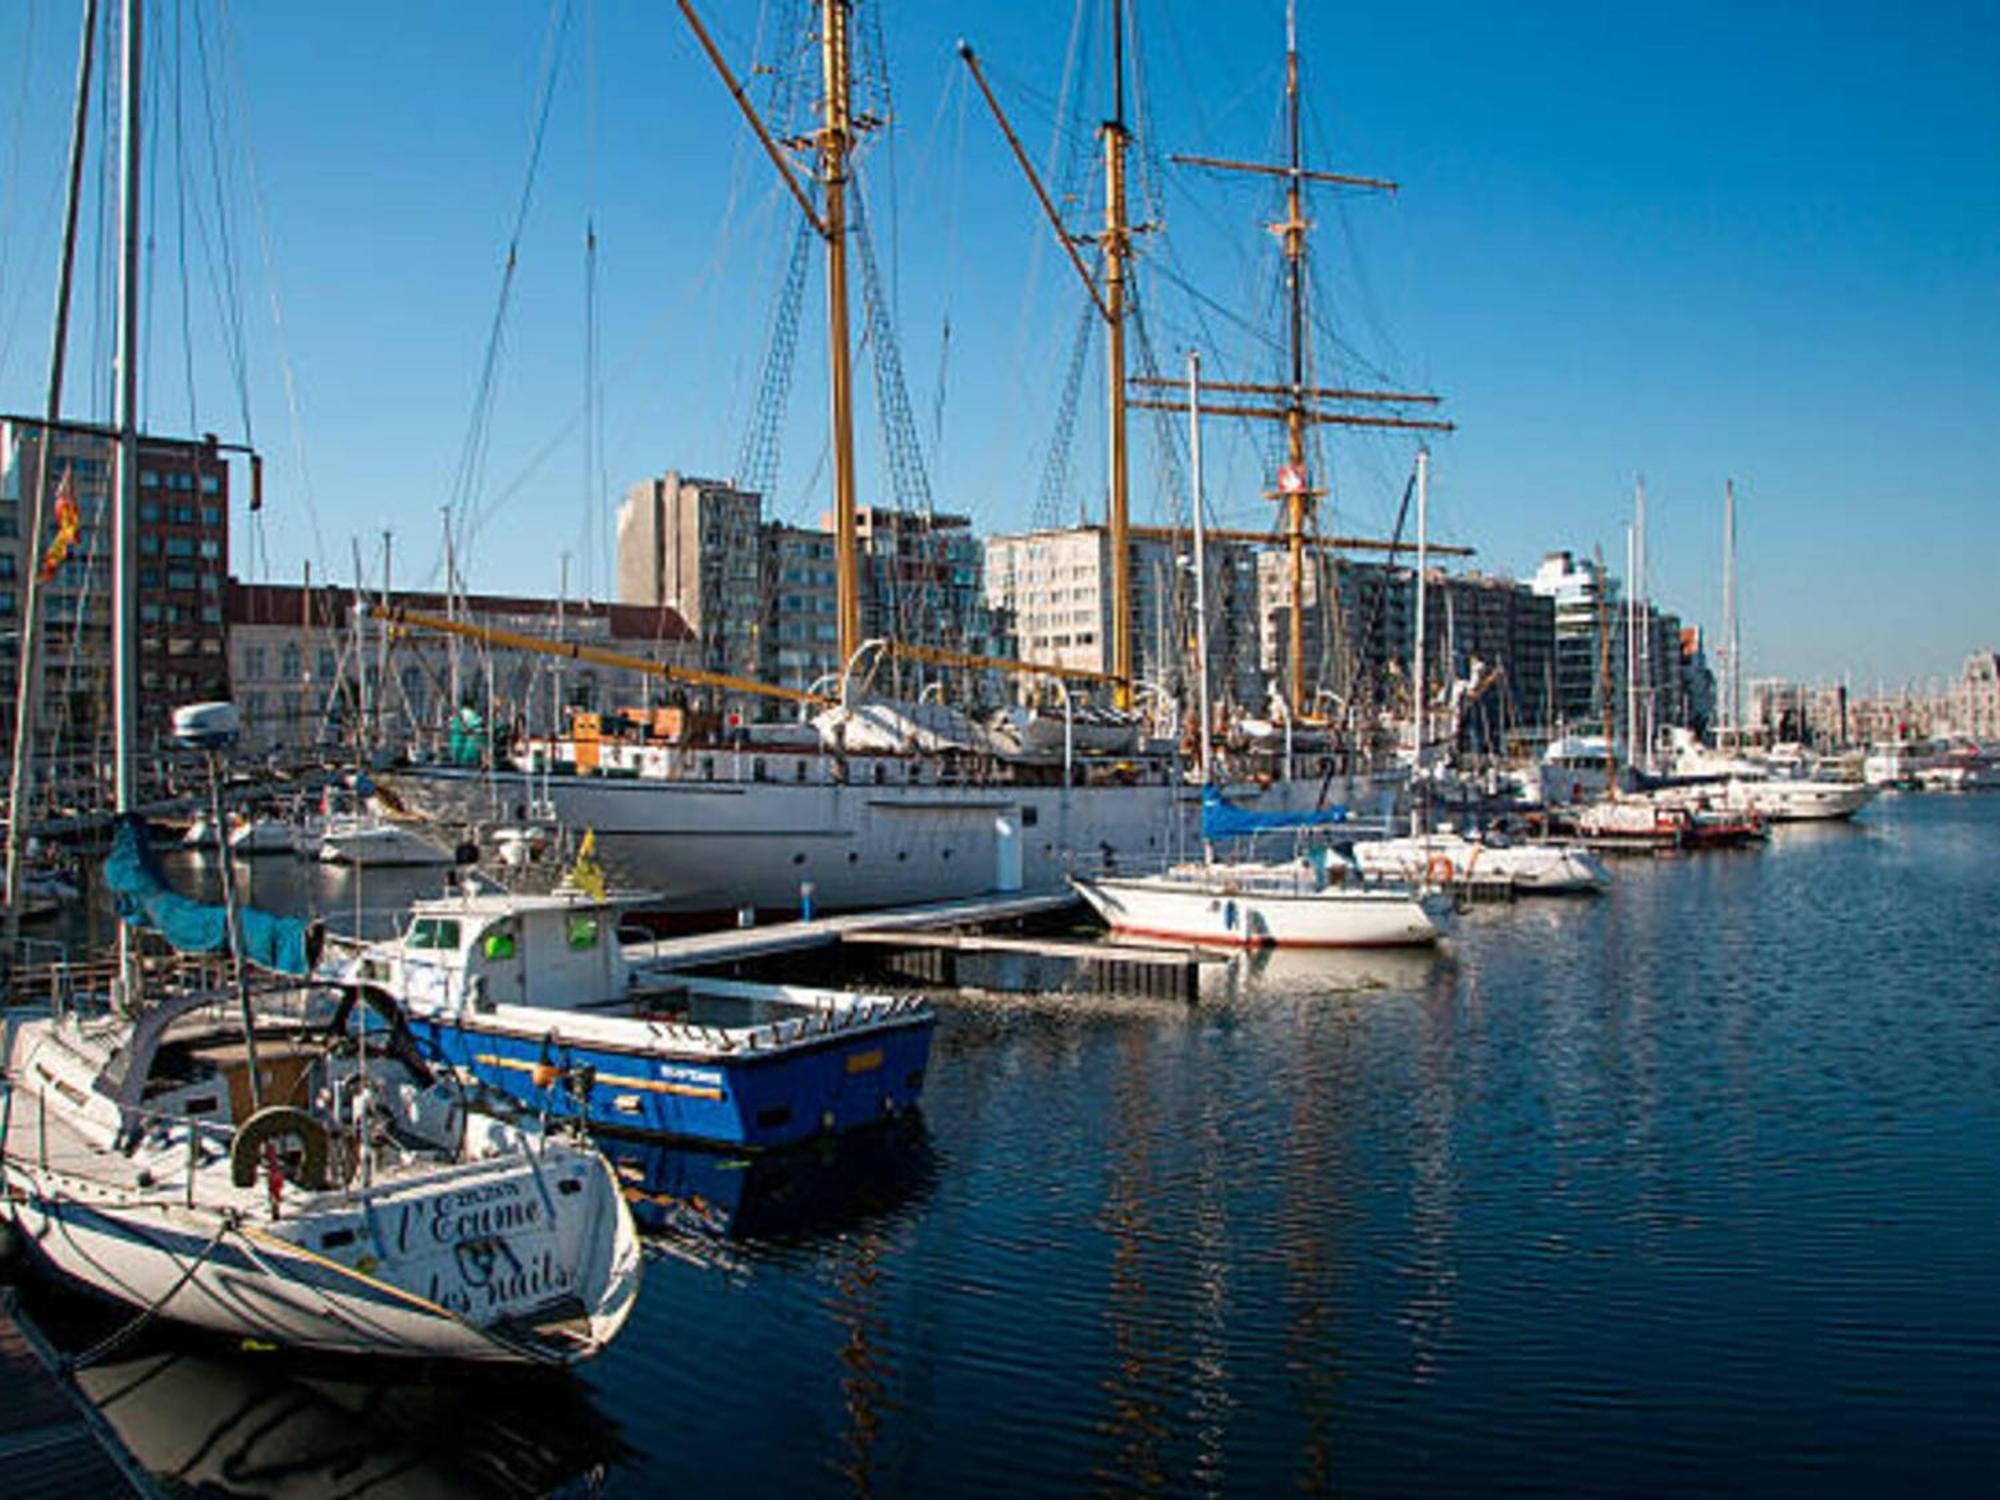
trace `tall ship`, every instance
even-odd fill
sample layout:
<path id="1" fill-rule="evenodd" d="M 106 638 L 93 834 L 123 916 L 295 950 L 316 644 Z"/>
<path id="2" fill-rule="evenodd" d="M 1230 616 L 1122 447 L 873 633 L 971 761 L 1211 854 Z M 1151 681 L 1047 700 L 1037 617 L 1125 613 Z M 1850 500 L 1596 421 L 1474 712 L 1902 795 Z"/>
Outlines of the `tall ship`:
<path id="1" fill-rule="evenodd" d="M 680 703 L 574 713 L 555 733 L 517 736 L 472 764 L 416 763 L 385 770 L 380 784 L 410 811 L 456 828 L 540 820 L 593 835 L 608 873 L 654 894 L 654 909 L 682 916 L 846 909 L 1053 885 L 1076 871 L 1157 867 L 1198 845 L 1202 788 L 1193 772 L 1193 721 L 1170 691 L 1135 672 L 1132 547 L 1139 532 L 1129 518 L 1128 409 L 1180 410 L 1163 378 L 1126 368 L 1135 227 L 1128 216 L 1124 0 L 1111 0 L 1113 107 L 1101 126 L 1103 219 L 1088 237 L 1066 231 L 969 46 L 961 55 L 1045 212 L 1102 328 L 1106 353 L 1105 654 L 1100 667 L 975 654 L 940 644 L 864 636 L 856 491 L 849 260 L 861 206 L 850 203 L 857 138 L 872 121 L 852 103 L 854 0 L 817 0 L 817 98 L 812 129 L 792 135 L 767 127 L 690 4 L 681 10 L 821 249 L 824 265 L 837 671 L 808 686 L 782 686 L 729 673 L 668 666 L 578 644 L 554 648 L 568 658 L 647 675 L 723 702 L 778 704 L 781 717 L 761 723 L 754 712 L 699 713 Z M 1306 551 L 1318 548 L 1308 436 L 1323 425 L 1440 430 L 1450 424 L 1354 403 L 1435 403 L 1436 397 L 1313 386 L 1307 360 L 1305 189 L 1316 181 L 1380 190 L 1393 184 L 1310 169 L 1302 163 L 1296 25 L 1288 14 L 1286 84 L 1290 155 L 1281 165 L 1177 157 L 1197 167 L 1250 171 L 1283 181 L 1284 217 L 1277 225 L 1289 306 L 1284 379 L 1217 384 L 1246 402 L 1224 413 L 1283 422 L 1286 454 L 1269 488 L 1284 524 L 1268 538 L 1286 547 L 1291 595 L 1289 651 L 1266 718 L 1239 717 L 1219 727 L 1233 749 L 1223 787 L 1237 804 L 1266 812 L 1302 812 L 1343 803 L 1363 818 L 1387 811 L 1397 779 L 1374 775 L 1381 725 L 1349 708 L 1322 717 L 1305 668 Z M 389 606 L 383 628 L 430 630 L 533 651 L 544 643 L 456 620 Z M 950 687 L 997 680 L 1032 684 L 1037 703 L 981 714 L 950 701 Z M 914 698 L 898 690 L 912 669 L 932 679 Z"/>

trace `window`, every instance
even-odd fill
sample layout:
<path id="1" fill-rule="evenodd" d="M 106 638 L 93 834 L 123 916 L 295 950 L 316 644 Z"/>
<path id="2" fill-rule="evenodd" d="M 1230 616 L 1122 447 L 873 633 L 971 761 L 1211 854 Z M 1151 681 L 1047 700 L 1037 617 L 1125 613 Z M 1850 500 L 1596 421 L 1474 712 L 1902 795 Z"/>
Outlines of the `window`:
<path id="1" fill-rule="evenodd" d="M 483 957 L 491 961 L 511 961 L 516 955 L 516 937 L 511 927 L 503 926 L 489 931 L 483 935 L 482 946 Z"/>
<path id="2" fill-rule="evenodd" d="M 253 679 L 262 679 L 266 674 L 266 651 L 262 645 L 245 647 L 245 677 Z"/>
<path id="3" fill-rule="evenodd" d="M 220 476 L 213 474 L 203 474 L 200 479 L 200 491 L 205 494 L 218 494 L 220 490 Z M 204 508 L 204 518 L 213 513 L 212 508 Z M 206 524 L 216 524 L 211 520 L 205 520 Z"/>
<path id="4" fill-rule="evenodd" d="M 412 949 L 439 951 L 456 951 L 460 941 L 460 923 L 455 919 L 420 917 L 413 921 L 405 945 Z"/>
<path id="5" fill-rule="evenodd" d="M 220 561 L 220 544 L 217 539 L 206 538 L 200 540 L 198 544 L 198 552 L 201 559 L 211 561 Z"/>
<path id="6" fill-rule="evenodd" d="M 287 681 L 298 681 L 302 675 L 302 651 L 297 643 L 288 643 L 282 649 L 281 656 L 280 679 Z"/>
<path id="7" fill-rule="evenodd" d="M 334 678 L 336 670 L 334 652 L 329 648 L 321 648 L 317 653 L 316 676 L 320 681 L 329 681 Z"/>
<path id="8" fill-rule="evenodd" d="M 599 920 L 593 915 L 573 915 L 568 918 L 567 937 L 569 949 L 576 951 L 587 951 L 597 947 L 599 939 Z"/>

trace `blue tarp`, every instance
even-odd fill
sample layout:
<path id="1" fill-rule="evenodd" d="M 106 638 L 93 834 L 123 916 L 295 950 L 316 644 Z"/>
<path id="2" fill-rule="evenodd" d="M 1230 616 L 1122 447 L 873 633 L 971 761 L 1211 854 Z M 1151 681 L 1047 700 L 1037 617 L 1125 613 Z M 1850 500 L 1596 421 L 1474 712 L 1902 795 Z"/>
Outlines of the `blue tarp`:
<path id="1" fill-rule="evenodd" d="M 1328 826 L 1345 822 L 1349 813 L 1345 805 L 1295 812 L 1261 812 L 1241 807 L 1231 802 L 1214 785 L 1204 788 L 1202 814 L 1202 838 L 1207 841 L 1246 836 L 1272 831 Z"/>
<path id="2" fill-rule="evenodd" d="M 104 864 L 104 877 L 123 920 L 158 931 L 180 953 L 216 953 L 230 950 L 226 908 L 193 900 L 168 888 L 150 847 L 143 818 L 128 813 L 117 820 L 111 851 Z M 246 963 L 285 975 L 306 976 L 311 968 L 310 922 L 242 907 L 236 914 Z"/>

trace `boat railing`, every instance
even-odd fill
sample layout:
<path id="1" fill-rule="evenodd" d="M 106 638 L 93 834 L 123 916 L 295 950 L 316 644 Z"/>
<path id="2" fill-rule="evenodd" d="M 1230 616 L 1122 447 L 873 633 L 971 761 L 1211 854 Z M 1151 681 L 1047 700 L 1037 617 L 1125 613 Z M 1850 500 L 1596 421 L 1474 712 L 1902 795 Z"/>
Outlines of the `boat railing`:
<path id="1" fill-rule="evenodd" d="M 206 1162 L 228 1156 L 235 1129 L 234 1125 L 200 1119 L 184 1113 L 171 1113 L 135 1106 L 127 1109 L 120 1139 L 139 1139 L 147 1127 L 156 1125 L 185 1131 L 186 1149 L 179 1188 L 170 1195 L 193 1207 L 197 1173 Z M 72 1157 L 58 1162 L 51 1157 L 49 1133 L 49 1090 L 37 1087 L 32 1093 L 36 1109 L 35 1134 L 35 1164 L 41 1172 L 58 1171 L 66 1178 L 129 1194 L 132 1183 L 90 1173 Z M 17 1089 L 9 1088 L 0 1102 L 0 1154 L 12 1151 L 19 1160 L 12 1131 Z M 143 1174 L 136 1180 L 142 1188 L 163 1188 L 168 1185 Z M 203 1149 L 206 1141 L 213 1150 Z"/>

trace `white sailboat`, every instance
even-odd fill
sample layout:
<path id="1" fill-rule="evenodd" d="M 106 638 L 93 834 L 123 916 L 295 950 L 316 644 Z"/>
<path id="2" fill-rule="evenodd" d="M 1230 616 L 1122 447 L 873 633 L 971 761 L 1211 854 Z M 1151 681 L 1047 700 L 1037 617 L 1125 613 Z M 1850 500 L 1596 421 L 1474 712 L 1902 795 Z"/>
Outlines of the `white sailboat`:
<path id="1" fill-rule="evenodd" d="M 614 1172 L 594 1148 L 488 1112 L 462 1085 L 426 1067 L 392 1006 L 360 1025 L 352 1001 L 315 1022 L 292 979 L 265 985 L 262 1014 L 246 968 L 302 978 L 317 943 L 305 924 L 236 909 L 226 868 L 221 909 L 180 898 L 161 882 L 133 806 L 137 693 L 136 494 L 141 4 L 127 0 L 123 11 L 123 142 L 116 469 L 113 506 L 114 791 L 120 826 L 105 877 L 126 911 L 114 976 L 95 993 L 64 963 L 51 971 L 46 1010 L 11 1005 L 0 1030 L 0 1208 L 35 1259 L 96 1294 L 155 1316 L 286 1347 L 377 1355 L 565 1364 L 597 1353 L 622 1327 L 636 1300 L 641 1264 L 636 1232 Z M 188 952 L 227 953 L 232 983 L 142 970 L 137 920 Z M 210 754 L 211 818 L 220 823 L 215 752 L 240 724 L 229 704 L 176 713 L 176 730 Z"/>
<path id="2" fill-rule="evenodd" d="M 1233 806 L 1212 787 L 1205 788 L 1203 814 L 1204 858 L 1153 874 L 1075 876 L 1071 883 L 1117 935 L 1172 939 L 1200 944 L 1251 947 L 1404 947 L 1434 944 L 1440 935 L 1430 911 L 1442 903 L 1409 885 L 1371 884 L 1324 845 L 1287 862 L 1214 859 L 1212 839 L 1229 834 L 1336 823 L 1345 810 L 1260 817 Z M 1199 406 L 1199 359 L 1189 354 L 1190 463 L 1194 474 L 1196 611 L 1201 764 L 1205 783 L 1212 760 L 1207 679 L 1207 632 Z"/>

